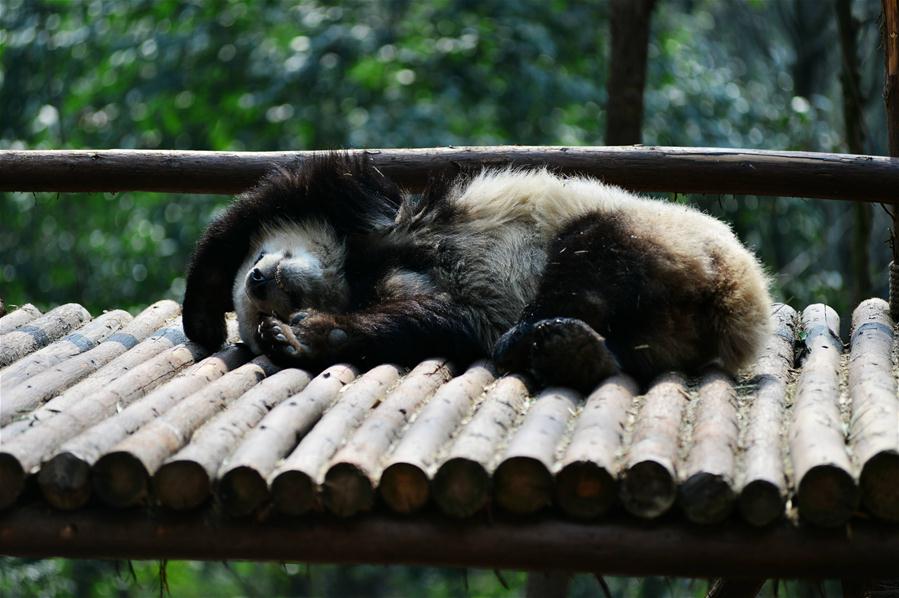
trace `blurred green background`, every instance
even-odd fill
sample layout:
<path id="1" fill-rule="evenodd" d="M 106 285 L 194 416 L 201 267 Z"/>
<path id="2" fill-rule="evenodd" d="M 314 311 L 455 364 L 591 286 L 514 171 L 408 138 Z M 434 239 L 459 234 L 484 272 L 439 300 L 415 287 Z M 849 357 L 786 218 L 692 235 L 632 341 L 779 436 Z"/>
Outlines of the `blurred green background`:
<path id="1" fill-rule="evenodd" d="M 601 0 L 412 0 L 348 1 L 0 0 L 0 149 L 117 148 L 239 150 L 288 150 L 488 144 L 598 145 L 603 143 L 609 46 L 608 3 Z M 646 144 L 847 152 L 842 116 L 841 60 L 832 0 L 659 0 L 652 18 L 643 135 Z M 44 309 L 68 301 L 79 301 L 95 314 L 112 307 L 134 311 L 162 297 L 182 298 L 184 267 L 197 235 L 229 198 L 138 193 L 92 194 L 0 193 L 0 295 L 11 305 L 32 302 Z M 773 276 L 777 297 L 799 307 L 821 300 L 835 306 L 845 319 L 858 295 L 886 296 L 887 215 L 877 206 L 871 214 L 867 272 L 852 265 L 847 247 L 858 225 L 852 206 L 844 202 L 726 195 L 679 197 L 731 222 L 740 237 L 756 250 Z M 170 563 L 169 579 L 174 595 L 422 595 L 518 595 L 524 582 L 521 574 L 505 574 L 508 590 L 493 573 L 394 567 L 306 567 L 248 564 Z M 148 595 L 156 592 L 156 564 L 136 564 L 136 579 L 103 562 L 0 560 L 0 595 Z M 886 154 L 886 128 L 881 96 L 883 61 L 879 38 L 880 0 L 855 0 L 866 153 Z M 705 582 L 609 580 L 617 596 L 702 595 Z M 576 578 L 571 595 L 596 595 L 598 587 L 590 575 Z M 814 586 L 797 586 L 797 593 L 818 592 Z"/>

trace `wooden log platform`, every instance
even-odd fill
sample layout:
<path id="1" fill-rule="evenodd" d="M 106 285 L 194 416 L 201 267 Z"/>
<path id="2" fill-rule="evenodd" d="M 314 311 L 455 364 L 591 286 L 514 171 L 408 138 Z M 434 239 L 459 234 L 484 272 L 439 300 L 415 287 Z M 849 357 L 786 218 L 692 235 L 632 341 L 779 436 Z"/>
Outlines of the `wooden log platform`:
<path id="1" fill-rule="evenodd" d="M 521 375 L 498 376 L 488 361 L 460 369 L 434 356 L 407 371 L 387 363 L 359 372 L 346 363 L 318 372 L 282 370 L 238 344 L 209 355 L 183 337 L 176 303 L 162 302 L 133 318 L 117 311 L 91 321 L 81 306 L 65 305 L 69 330 L 92 330 L 92 346 L 77 352 L 62 331 L 55 342 L 25 344 L 0 374 L 18 381 L 4 394 L 0 435 L 0 554 L 31 556 L 93 556 L 422 563 L 596 571 L 638 574 L 716 575 L 837 574 L 888 573 L 885 562 L 899 559 L 899 494 L 899 336 L 885 300 L 870 299 L 853 311 L 850 339 L 840 338 L 839 315 L 823 304 L 809 305 L 801 313 L 781 304 L 772 310 L 772 336 L 752 367 L 733 375 L 711 368 L 694 377 L 672 372 L 641 389 L 626 375 L 612 377 L 584 395 L 563 388 L 540 388 Z M 11 334 L 23 339 L 42 317 L 26 306 L 5 316 Z"/>

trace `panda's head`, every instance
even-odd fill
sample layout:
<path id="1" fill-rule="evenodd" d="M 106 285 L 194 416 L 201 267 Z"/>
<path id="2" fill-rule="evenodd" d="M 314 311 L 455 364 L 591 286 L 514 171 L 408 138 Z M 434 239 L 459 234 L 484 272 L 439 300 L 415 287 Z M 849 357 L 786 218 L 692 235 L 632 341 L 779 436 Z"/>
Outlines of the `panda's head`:
<path id="1" fill-rule="evenodd" d="M 252 245 L 252 251 L 236 275 L 233 291 L 234 306 L 240 321 L 258 321 L 261 316 L 272 315 L 286 321 L 292 313 L 304 309 L 315 309 L 336 313 L 346 310 L 349 300 L 349 290 L 344 271 L 346 250 L 344 242 L 328 223 L 313 220 L 300 223 L 290 222 L 264 228 Z"/>

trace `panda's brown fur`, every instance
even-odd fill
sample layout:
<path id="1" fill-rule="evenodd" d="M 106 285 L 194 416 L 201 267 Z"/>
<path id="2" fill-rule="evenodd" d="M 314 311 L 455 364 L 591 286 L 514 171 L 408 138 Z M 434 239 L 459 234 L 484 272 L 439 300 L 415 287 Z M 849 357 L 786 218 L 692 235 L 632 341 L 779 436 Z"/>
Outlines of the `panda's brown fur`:
<path id="1" fill-rule="evenodd" d="M 464 362 L 492 354 L 501 369 L 530 370 L 542 381 L 586 388 L 620 367 L 645 382 L 667 369 L 696 370 L 714 361 L 733 371 L 750 361 L 768 332 L 770 303 L 766 278 L 758 262 L 722 222 L 689 207 L 641 197 L 588 178 L 559 176 L 545 169 L 494 169 L 432 185 L 421 197 L 404 194 L 363 157 L 330 152 L 294 168 L 276 170 L 239 198 L 202 236 L 190 266 L 183 312 L 187 336 L 213 349 L 224 340 L 223 313 L 236 308 L 243 341 L 285 363 L 317 368 L 337 361 L 413 363 L 433 354 Z"/>

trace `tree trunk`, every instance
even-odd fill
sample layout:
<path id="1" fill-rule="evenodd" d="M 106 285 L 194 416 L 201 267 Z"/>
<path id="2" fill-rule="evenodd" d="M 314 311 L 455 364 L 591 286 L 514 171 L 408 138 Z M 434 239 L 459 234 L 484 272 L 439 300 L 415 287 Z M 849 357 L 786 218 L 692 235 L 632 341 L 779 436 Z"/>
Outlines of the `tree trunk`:
<path id="1" fill-rule="evenodd" d="M 865 137 L 863 110 L 864 100 L 861 90 L 857 43 L 858 35 L 858 21 L 853 17 L 851 9 L 851 0 L 836 0 L 835 4 L 841 51 L 841 80 L 846 143 L 851 153 L 864 153 Z M 856 305 L 871 295 L 873 287 L 870 270 L 870 254 L 869 250 L 872 212 L 869 204 L 856 204 L 853 208 L 855 222 L 851 255 L 852 305 Z"/>
<path id="2" fill-rule="evenodd" d="M 882 0 L 883 12 L 883 45 L 885 53 L 885 82 L 883 92 L 886 108 L 890 156 L 899 157 L 899 0 Z M 891 238 L 893 258 L 890 268 L 890 308 L 893 321 L 899 319 L 899 245 L 896 241 L 896 235 L 899 230 L 899 210 L 893 209 L 893 228 Z"/>
<path id="3" fill-rule="evenodd" d="M 611 45 L 610 74 L 608 84 L 606 145 L 627 145 L 640 143 L 643 112 L 643 94 L 645 82 L 650 19 L 656 0 L 612 0 L 610 17 Z"/>

